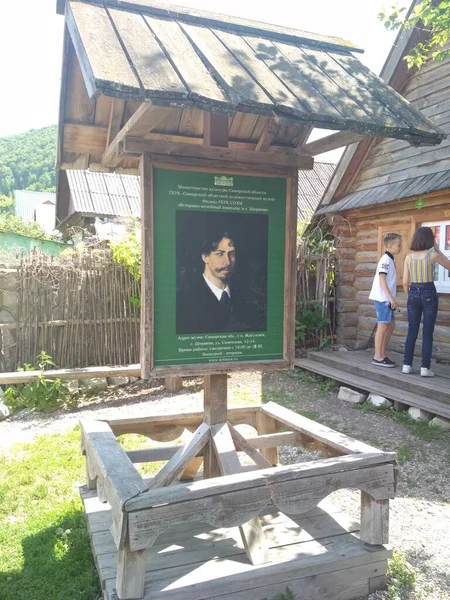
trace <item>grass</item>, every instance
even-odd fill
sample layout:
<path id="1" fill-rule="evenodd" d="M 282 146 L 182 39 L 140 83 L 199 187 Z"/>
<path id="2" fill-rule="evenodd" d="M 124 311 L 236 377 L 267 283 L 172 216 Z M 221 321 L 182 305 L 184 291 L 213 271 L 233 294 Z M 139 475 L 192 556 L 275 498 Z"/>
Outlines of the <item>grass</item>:
<path id="1" fill-rule="evenodd" d="M 365 403 L 360 405 L 353 405 L 354 409 L 366 412 L 372 412 L 384 417 L 389 418 L 403 425 L 412 433 L 421 439 L 426 441 L 430 441 L 449 438 L 447 432 L 441 430 L 436 427 L 430 427 L 427 421 L 416 421 L 410 417 L 407 411 L 396 411 L 390 408 L 378 408 L 373 406 L 369 403 Z"/>
<path id="2" fill-rule="evenodd" d="M 387 600 L 399 600 L 409 598 L 416 588 L 416 577 L 415 572 L 407 560 L 406 556 L 402 553 L 394 552 L 393 556 L 389 561 L 387 574 L 388 576 L 388 586 L 387 590 L 388 596 Z"/>
<path id="3" fill-rule="evenodd" d="M 10 453 L 0 456 L 0 545 L 0 599 L 7 600 L 96 600 L 100 594 L 99 584 L 92 560 L 84 516 L 78 494 L 78 485 L 84 481 L 84 459 L 80 454 L 78 429 L 69 433 L 40 436 L 34 443 L 15 445 Z"/>
<path id="4" fill-rule="evenodd" d="M 397 454 L 397 459 L 399 464 L 401 465 L 412 460 L 414 455 L 413 449 L 407 444 L 402 444 L 404 445 L 397 446 L 395 450 Z"/>

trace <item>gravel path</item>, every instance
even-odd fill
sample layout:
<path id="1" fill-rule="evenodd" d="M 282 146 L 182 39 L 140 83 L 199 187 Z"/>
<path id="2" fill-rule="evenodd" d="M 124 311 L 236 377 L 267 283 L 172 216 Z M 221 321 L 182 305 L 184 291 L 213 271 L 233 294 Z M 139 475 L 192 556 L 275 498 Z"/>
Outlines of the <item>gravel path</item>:
<path id="1" fill-rule="evenodd" d="M 298 371 L 295 377 L 285 373 L 246 373 L 231 375 L 229 381 L 229 403 L 235 404 L 257 403 L 271 399 L 290 408 L 316 413 L 332 427 L 386 450 L 397 450 L 401 459 L 399 483 L 396 499 L 391 502 L 390 541 L 395 549 L 404 552 L 417 572 L 418 589 L 415 594 L 409 596 L 409 600 L 449 600 L 450 596 L 450 433 L 440 439 L 427 442 L 413 434 L 404 426 L 381 414 L 359 410 L 337 398 L 337 389 L 330 390 L 307 375 Z M 0 451 L 5 451 L 15 442 L 31 441 L 36 435 L 70 429 L 83 417 L 123 417 L 142 416 L 150 412 L 202 410 L 202 383 L 200 379 L 185 380 L 182 394 L 167 394 L 161 381 L 153 381 L 150 385 L 140 382 L 125 388 L 110 390 L 94 400 L 84 402 L 75 410 L 43 414 L 23 411 L 0 424 Z M 347 490 L 332 493 L 331 500 L 355 518 L 359 517 L 359 493 Z M 282 463 L 296 462 L 298 455 L 292 449 L 282 448 L 280 454 Z M 384 594 L 371 595 L 371 600 L 384 598 Z"/>

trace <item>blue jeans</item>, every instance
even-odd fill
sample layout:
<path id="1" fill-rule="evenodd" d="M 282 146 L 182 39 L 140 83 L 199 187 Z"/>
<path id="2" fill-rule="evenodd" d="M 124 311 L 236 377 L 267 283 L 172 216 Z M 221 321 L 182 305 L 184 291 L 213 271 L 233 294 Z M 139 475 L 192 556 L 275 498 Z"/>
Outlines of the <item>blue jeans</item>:
<path id="1" fill-rule="evenodd" d="M 429 283 L 412 283 L 409 290 L 407 306 L 408 322 L 408 332 L 405 344 L 404 364 L 411 366 L 413 361 L 414 351 L 422 317 L 423 317 L 422 344 L 422 367 L 430 369 L 431 361 L 434 329 L 437 317 L 438 307 L 438 297 L 434 283 Z"/>

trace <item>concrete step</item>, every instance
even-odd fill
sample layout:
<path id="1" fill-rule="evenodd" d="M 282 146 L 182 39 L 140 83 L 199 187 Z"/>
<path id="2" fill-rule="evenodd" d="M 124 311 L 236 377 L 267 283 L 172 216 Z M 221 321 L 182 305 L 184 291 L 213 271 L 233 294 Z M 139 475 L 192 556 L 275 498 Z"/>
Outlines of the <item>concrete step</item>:
<path id="1" fill-rule="evenodd" d="M 406 405 L 424 409 L 434 414 L 448 418 L 450 418 L 450 404 L 445 403 L 423 395 L 405 391 L 399 388 L 363 376 L 359 376 L 345 371 L 339 367 L 332 367 L 316 360 L 306 359 L 295 359 L 296 366 L 343 383 L 353 388 L 375 393 L 383 396 L 394 401 L 400 402 Z"/>
<path id="2" fill-rule="evenodd" d="M 429 378 L 420 377 L 419 372 L 408 375 L 402 374 L 400 365 L 392 369 L 377 367 L 368 362 L 366 357 L 362 360 L 358 354 L 351 352 L 342 353 L 336 352 L 312 352 L 308 354 L 308 359 L 364 378 L 372 379 L 378 382 L 409 392 L 428 397 L 438 401 L 450 404 L 450 380 L 441 377 Z"/>

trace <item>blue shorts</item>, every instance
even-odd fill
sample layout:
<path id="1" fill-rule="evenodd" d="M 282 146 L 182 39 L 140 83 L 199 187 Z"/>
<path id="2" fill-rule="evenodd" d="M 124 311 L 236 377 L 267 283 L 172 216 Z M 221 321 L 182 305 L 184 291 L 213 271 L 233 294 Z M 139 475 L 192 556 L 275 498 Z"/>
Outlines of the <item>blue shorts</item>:
<path id="1" fill-rule="evenodd" d="M 394 318 L 394 312 L 392 309 L 389 301 L 376 301 L 375 299 L 374 303 L 376 311 L 377 323 L 382 324 L 389 324 Z"/>

